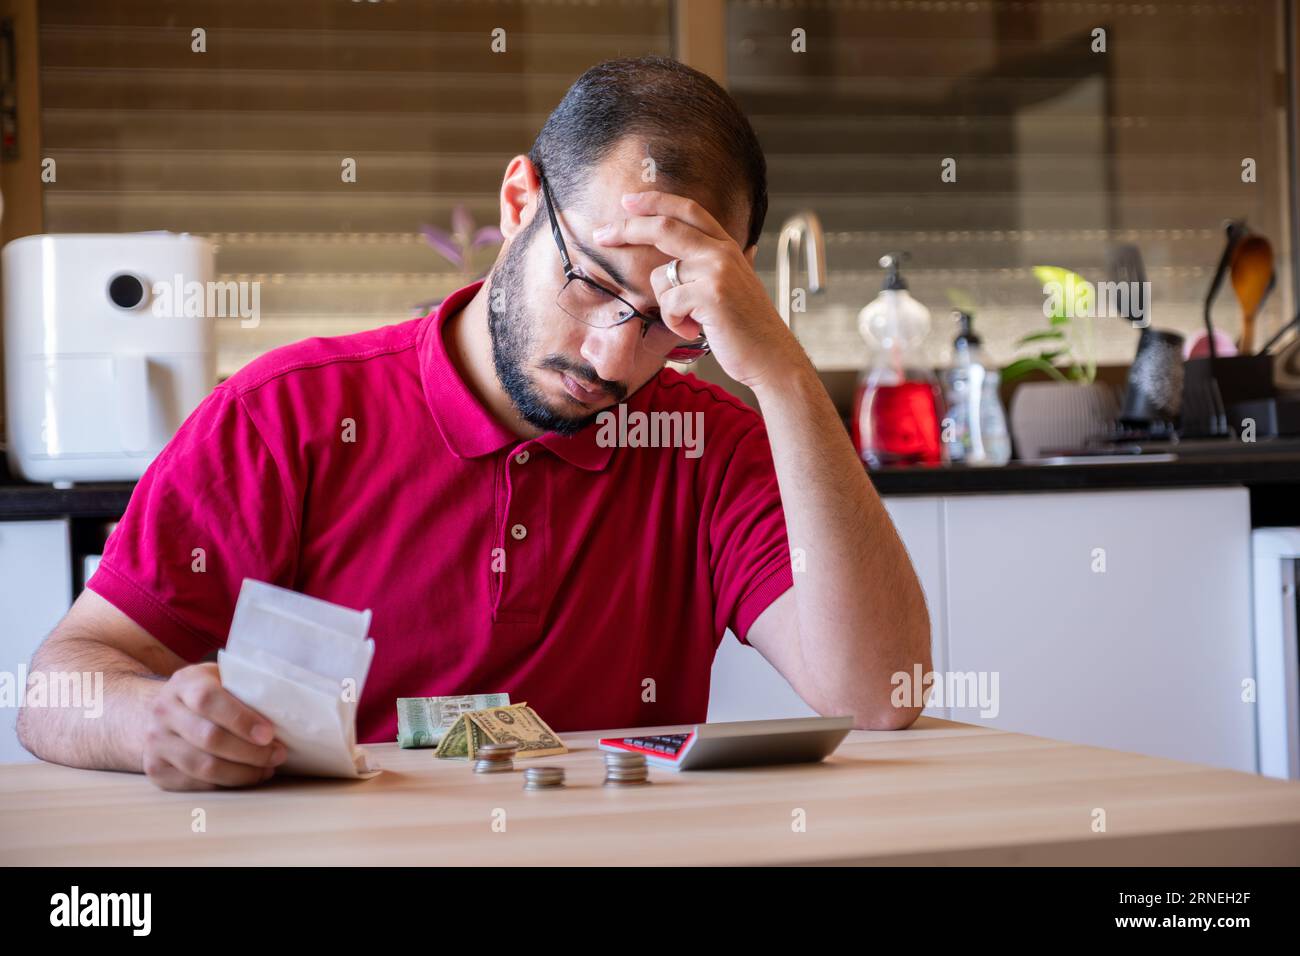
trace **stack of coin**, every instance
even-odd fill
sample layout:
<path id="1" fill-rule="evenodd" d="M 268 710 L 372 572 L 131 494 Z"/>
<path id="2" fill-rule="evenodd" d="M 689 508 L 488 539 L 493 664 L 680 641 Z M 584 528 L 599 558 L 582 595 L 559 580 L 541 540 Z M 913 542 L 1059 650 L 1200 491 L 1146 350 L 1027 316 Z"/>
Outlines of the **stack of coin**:
<path id="1" fill-rule="evenodd" d="M 605 786 L 637 786 L 649 783 L 647 763 L 644 754 L 628 751 L 615 752 L 607 751 L 603 753 L 605 764 Z"/>
<path id="2" fill-rule="evenodd" d="M 525 778 L 524 789 L 529 790 L 556 789 L 565 787 L 565 772 L 562 767 L 548 766 L 546 767 L 530 767 L 526 769 L 524 774 Z"/>
<path id="3" fill-rule="evenodd" d="M 475 773 L 486 773 L 509 772 L 514 768 L 513 759 L 519 748 L 517 743 L 487 743 L 479 746 L 476 751 L 476 760 L 473 767 Z"/>

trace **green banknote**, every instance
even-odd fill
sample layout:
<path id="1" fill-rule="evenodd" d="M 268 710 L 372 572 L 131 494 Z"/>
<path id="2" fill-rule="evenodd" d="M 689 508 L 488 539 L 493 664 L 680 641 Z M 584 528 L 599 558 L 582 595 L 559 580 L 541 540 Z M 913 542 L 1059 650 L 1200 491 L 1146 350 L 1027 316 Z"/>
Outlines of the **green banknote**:
<path id="1" fill-rule="evenodd" d="M 397 698 L 398 732 L 397 741 L 402 748 L 423 748 L 436 747 L 462 714 L 487 708 L 509 705 L 509 695 L 504 693 L 453 696 L 402 698 Z"/>

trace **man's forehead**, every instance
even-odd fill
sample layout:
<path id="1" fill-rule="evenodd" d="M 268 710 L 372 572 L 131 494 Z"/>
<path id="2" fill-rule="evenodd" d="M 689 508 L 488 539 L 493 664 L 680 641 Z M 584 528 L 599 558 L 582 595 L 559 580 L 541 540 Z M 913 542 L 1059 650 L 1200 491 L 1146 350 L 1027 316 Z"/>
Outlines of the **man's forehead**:
<path id="1" fill-rule="evenodd" d="M 719 184 L 719 189 L 711 190 L 706 187 L 683 187 L 661 176 L 650 180 L 647 172 L 654 169 L 646 162 L 649 157 L 644 148 L 629 142 L 616 148 L 607 159 L 593 170 L 582 190 L 581 210 L 593 227 L 629 215 L 622 205 L 621 198 L 624 193 L 654 190 L 680 195 L 695 201 L 709 213 L 737 243 L 743 245 L 748 233 L 749 209 L 742 193 L 738 201 L 723 203 L 720 195 L 728 191 L 726 184 Z"/>

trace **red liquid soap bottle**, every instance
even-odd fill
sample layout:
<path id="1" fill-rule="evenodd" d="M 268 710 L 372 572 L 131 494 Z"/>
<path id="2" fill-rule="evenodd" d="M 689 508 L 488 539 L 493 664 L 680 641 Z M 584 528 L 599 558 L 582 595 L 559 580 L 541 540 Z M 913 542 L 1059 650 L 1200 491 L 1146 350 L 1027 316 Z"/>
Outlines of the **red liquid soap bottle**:
<path id="1" fill-rule="evenodd" d="M 891 254 L 880 258 L 880 265 L 887 270 L 881 293 L 859 313 L 858 328 L 873 353 L 870 366 L 859 376 L 852 419 L 853 439 L 861 458 L 872 468 L 905 465 L 940 465 L 946 461 L 940 429 L 941 394 L 935 376 L 925 361 L 921 349 L 930 327 L 930 311 L 910 295 L 898 268 L 903 254 Z"/>

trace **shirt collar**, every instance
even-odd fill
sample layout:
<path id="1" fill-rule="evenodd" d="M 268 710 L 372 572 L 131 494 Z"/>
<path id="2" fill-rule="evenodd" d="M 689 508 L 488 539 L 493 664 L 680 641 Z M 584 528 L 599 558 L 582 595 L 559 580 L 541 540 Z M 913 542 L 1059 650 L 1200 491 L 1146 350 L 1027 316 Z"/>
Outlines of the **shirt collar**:
<path id="1" fill-rule="evenodd" d="M 447 352 L 444 336 L 445 324 L 477 294 L 484 281 L 479 280 L 452 293 L 425 319 L 418 338 L 418 351 L 423 388 L 430 412 L 448 448 L 459 458 L 481 457 L 509 447 L 515 452 L 535 442 L 571 464 L 589 471 L 603 471 L 612 457 L 614 447 L 597 444 L 599 426 L 596 422 L 571 437 L 548 431 L 535 439 L 522 439 L 496 420 L 479 401 L 461 378 Z M 648 405 L 656 379 L 625 400 L 630 411 Z"/>

